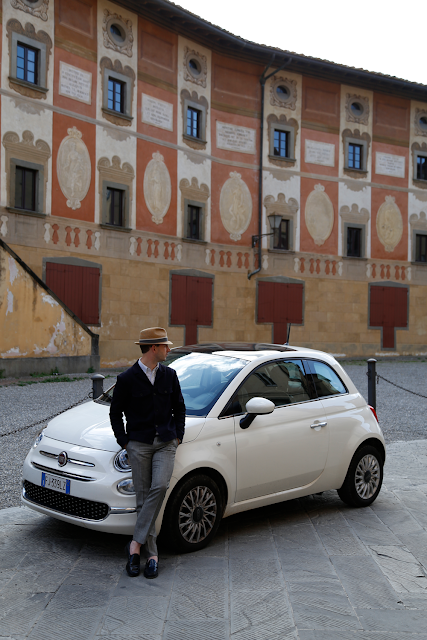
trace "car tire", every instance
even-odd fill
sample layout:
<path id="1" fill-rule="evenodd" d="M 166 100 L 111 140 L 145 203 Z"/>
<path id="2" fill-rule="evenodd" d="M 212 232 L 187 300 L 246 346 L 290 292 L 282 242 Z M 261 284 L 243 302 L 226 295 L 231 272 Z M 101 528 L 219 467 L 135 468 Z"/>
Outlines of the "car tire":
<path id="1" fill-rule="evenodd" d="M 365 446 L 356 451 L 350 464 L 346 477 L 342 486 L 338 491 L 339 496 L 343 502 L 352 507 L 366 507 L 373 503 L 377 497 L 381 488 L 383 477 L 383 461 L 382 457 L 377 449 L 371 446 Z"/>
<path id="2" fill-rule="evenodd" d="M 219 526 L 223 512 L 223 501 L 220 489 L 215 481 L 209 476 L 200 474 L 189 478 L 179 485 L 172 495 L 167 505 L 164 523 L 162 530 L 162 538 L 177 551 L 183 553 L 197 551 L 205 547 L 213 538 Z"/>

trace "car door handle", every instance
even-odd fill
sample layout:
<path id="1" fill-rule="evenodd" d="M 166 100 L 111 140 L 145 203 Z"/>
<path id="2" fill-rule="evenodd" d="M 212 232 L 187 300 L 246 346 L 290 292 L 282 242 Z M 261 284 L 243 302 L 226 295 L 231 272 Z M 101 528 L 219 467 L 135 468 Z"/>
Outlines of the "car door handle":
<path id="1" fill-rule="evenodd" d="M 327 422 L 325 421 L 326 422 L 321 422 L 315 423 L 310 425 L 310 428 L 314 429 L 314 428 L 327 426 Z"/>

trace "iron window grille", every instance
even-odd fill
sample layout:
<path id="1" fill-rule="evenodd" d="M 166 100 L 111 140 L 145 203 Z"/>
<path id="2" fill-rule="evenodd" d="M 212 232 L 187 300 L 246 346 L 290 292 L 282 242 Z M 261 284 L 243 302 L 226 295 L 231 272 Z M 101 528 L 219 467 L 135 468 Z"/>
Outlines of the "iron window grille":
<path id="1" fill-rule="evenodd" d="M 415 261 L 418 262 L 423 262 L 423 263 L 427 262 L 427 235 L 421 234 L 416 234 L 416 240 Z"/>
<path id="2" fill-rule="evenodd" d="M 15 207 L 21 209 L 32 211 L 36 211 L 36 197 L 37 171 L 23 167 L 17 166 L 15 176 Z"/>
<path id="3" fill-rule="evenodd" d="M 107 188 L 107 223 L 111 225 L 118 226 L 122 227 L 124 219 L 124 191 L 119 189 Z"/>
<path id="4" fill-rule="evenodd" d="M 355 227 L 347 227 L 347 257 L 361 257 L 362 253 L 362 229 Z"/>
<path id="5" fill-rule="evenodd" d="M 188 205 L 187 218 L 187 239 L 201 240 L 201 207 L 194 206 L 192 205 Z"/>
<path id="6" fill-rule="evenodd" d="M 285 250 L 289 250 L 289 220 L 282 219 L 279 229 L 274 230 L 273 241 L 274 242 L 273 247 L 275 249 Z"/>

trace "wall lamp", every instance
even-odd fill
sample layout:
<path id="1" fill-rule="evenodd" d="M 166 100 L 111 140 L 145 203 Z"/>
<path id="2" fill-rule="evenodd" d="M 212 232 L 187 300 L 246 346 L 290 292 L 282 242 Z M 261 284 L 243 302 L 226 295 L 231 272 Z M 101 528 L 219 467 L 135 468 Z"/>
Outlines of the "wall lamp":
<path id="1" fill-rule="evenodd" d="M 267 217 L 272 232 L 268 233 L 259 235 L 252 235 L 252 248 L 255 248 L 262 237 L 273 235 L 280 227 L 282 219 L 282 216 L 278 214 L 271 214 Z"/>

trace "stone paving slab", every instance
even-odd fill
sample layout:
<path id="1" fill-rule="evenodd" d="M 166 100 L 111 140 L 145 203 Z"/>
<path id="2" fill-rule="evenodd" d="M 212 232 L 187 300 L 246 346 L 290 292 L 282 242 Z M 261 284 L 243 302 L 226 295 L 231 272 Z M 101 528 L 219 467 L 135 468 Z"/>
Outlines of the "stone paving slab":
<path id="1" fill-rule="evenodd" d="M 427 640 L 427 440 L 389 444 L 383 491 L 371 508 L 357 510 L 346 507 L 333 491 L 240 514 L 224 521 L 212 545 L 198 553 L 180 556 L 161 549 L 160 574 L 157 580 L 130 579 L 125 572 L 125 538 L 78 528 L 19 507 L 0 510 L 0 640 L 354 640 Z"/>

